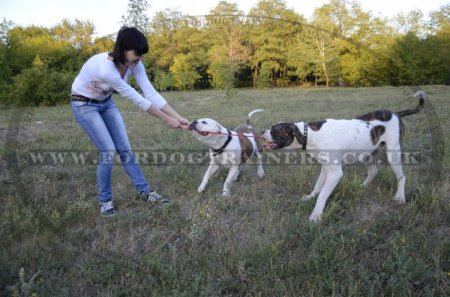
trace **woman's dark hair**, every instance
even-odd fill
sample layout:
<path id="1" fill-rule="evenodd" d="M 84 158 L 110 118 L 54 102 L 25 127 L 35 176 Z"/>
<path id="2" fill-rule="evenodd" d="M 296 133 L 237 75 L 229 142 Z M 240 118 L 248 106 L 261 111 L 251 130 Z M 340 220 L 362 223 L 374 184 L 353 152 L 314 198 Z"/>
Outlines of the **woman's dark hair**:
<path id="1" fill-rule="evenodd" d="M 146 38 L 144 34 L 134 27 L 128 27 L 124 26 L 119 30 L 114 47 L 113 52 L 108 54 L 113 58 L 114 63 L 116 64 L 120 63 L 125 64 L 124 52 L 130 50 L 134 50 L 136 55 L 141 56 L 149 51 L 148 43 Z"/>

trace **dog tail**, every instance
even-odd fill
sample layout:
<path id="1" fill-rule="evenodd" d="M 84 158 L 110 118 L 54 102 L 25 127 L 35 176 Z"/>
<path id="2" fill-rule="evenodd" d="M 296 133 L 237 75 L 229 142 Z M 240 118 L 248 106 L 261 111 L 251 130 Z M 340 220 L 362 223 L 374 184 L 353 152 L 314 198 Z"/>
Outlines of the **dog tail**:
<path id="1" fill-rule="evenodd" d="M 247 119 L 247 125 L 248 125 L 252 126 L 253 124 L 252 125 L 252 120 L 251 118 L 254 113 L 261 112 L 264 110 L 262 109 L 257 109 L 252 111 L 248 114 Z"/>
<path id="2" fill-rule="evenodd" d="M 417 113 L 423 109 L 425 102 L 426 96 L 425 92 L 421 91 L 417 91 L 414 95 L 414 97 L 419 98 L 419 103 L 417 107 L 413 109 L 404 110 L 397 112 L 396 113 L 401 117 L 407 116 L 410 115 Z"/>

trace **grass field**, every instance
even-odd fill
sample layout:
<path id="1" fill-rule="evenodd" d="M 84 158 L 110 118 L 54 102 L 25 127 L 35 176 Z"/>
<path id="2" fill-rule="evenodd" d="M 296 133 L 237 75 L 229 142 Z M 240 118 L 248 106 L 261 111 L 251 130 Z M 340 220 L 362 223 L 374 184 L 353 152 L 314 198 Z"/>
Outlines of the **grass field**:
<path id="1" fill-rule="evenodd" d="M 316 201 L 303 202 L 298 198 L 312 190 L 319 171 L 318 165 L 265 164 L 265 179 L 256 178 L 256 165 L 247 166 L 234 186 L 232 196 L 224 199 L 220 194 L 227 171 L 222 169 L 210 182 L 204 194 L 196 192 L 207 166 L 207 159 L 196 162 L 180 159 L 188 153 L 204 154 L 208 150 L 185 131 L 170 129 L 123 99 L 116 99 L 126 123 L 133 149 L 140 156 L 144 173 L 156 190 L 172 198 L 172 203 L 165 207 L 154 207 L 137 199 L 134 189 L 120 164 L 113 168 L 113 192 L 119 214 L 112 218 L 101 218 L 96 200 L 95 149 L 72 117 L 69 106 L 43 107 L 24 110 L 0 109 L 1 155 L 0 200 L 0 296 L 380 296 L 450 296 L 450 184 L 449 180 L 450 158 L 448 151 L 450 135 L 450 86 L 430 86 L 422 88 L 430 97 L 421 113 L 403 119 L 406 125 L 405 149 L 420 152 L 415 165 L 405 165 L 407 201 L 406 205 L 397 205 L 392 200 L 396 186 L 394 175 L 388 166 L 382 165 L 373 183 L 367 189 L 360 186 L 367 172 L 364 166 L 347 166 L 344 176 L 327 203 L 322 223 L 312 225 L 307 219 Z M 308 89 L 240 90 L 229 101 L 219 91 L 175 92 L 162 94 L 179 113 L 191 120 L 202 117 L 212 117 L 230 129 L 242 123 L 249 111 L 262 107 L 265 111 L 254 116 L 254 124 L 259 129 L 280 121 L 318 120 L 328 118 L 350 118 L 377 109 L 400 110 L 417 106 L 417 100 L 411 97 L 414 88 L 353 88 Z M 170 154 L 166 163 L 156 165 L 146 157 L 155 152 Z M 84 163 L 70 155 L 84 152 L 88 155 Z M 65 153 L 72 157 L 61 160 Z"/>

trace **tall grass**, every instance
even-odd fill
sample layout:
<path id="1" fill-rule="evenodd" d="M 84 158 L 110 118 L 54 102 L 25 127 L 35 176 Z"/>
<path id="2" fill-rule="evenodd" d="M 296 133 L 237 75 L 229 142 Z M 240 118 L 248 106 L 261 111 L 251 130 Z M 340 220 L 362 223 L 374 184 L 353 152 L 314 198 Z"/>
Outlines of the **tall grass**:
<path id="1" fill-rule="evenodd" d="M 114 200 L 120 212 L 116 217 L 106 219 L 100 216 L 96 198 L 96 166 L 91 162 L 81 164 L 74 161 L 33 163 L 29 152 L 91 152 L 95 156 L 95 149 L 73 119 L 68 106 L 31 109 L 15 124 L 17 114 L 5 109 L 0 110 L 0 130 L 4 144 L 2 150 L 0 242 L 0 295 L 9 296 L 449 296 L 450 256 L 449 155 L 444 155 L 441 180 L 431 178 L 429 155 L 432 149 L 432 133 L 425 111 L 405 119 L 406 128 L 405 147 L 422 151 L 420 164 L 403 167 L 407 178 L 407 203 L 399 206 L 392 201 L 396 185 L 392 171 L 385 165 L 380 166 L 378 175 L 368 189 L 360 187 L 367 170 L 362 166 L 350 166 L 344 170 L 345 175 L 327 203 L 322 224 L 310 224 L 307 219 L 316 201 L 302 202 L 299 198 L 313 189 L 319 168 L 315 165 L 265 164 L 266 177 L 262 180 L 256 177 L 256 165 L 246 166 L 228 198 L 219 195 L 227 172 L 223 170 L 213 177 L 204 193 L 196 193 L 208 163 L 191 164 L 183 162 L 159 165 L 141 164 L 145 175 L 157 190 L 172 198 L 172 203 L 165 207 L 154 207 L 137 199 L 132 185 L 119 163 L 113 170 Z M 239 90 L 232 99 L 217 91 L 164 93 L 165 97 L 181 114 L 190 119 L 210 116 L 231 129 L 243 122 L 248 112 L 257 107 L 266 111 L 254 116 L 254 125 L 260 129 L 282 120 L 318 120 L 326 118 L 350 118 L 375 109 L 384 108 L 396 111 L 415 106 L 416 100 L 408 96 L 408 89 L 386 87 L 378 88 Z M 206 148 L 185 131 L 170 129 L 119 97 L 117 102 L 122 112 L 134 150 L 141 153 L 161 152 L 207 152 Z M 441 141 L 448 147 L 450 125 L 449 88 L 441 86 L 424 87 L 437 113 L 445 139 Z M 15 125 L 19 126 L 16 133 L 8 133 Z"/>

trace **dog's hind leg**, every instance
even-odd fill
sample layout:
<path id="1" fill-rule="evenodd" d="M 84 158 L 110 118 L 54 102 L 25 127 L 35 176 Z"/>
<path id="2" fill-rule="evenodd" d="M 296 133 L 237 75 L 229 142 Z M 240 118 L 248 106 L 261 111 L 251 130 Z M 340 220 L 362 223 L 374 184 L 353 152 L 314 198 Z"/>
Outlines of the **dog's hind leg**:
<path id="1" fill-rule="evenodd" d="M 373 162 L 368 164 L 368 173 L 366 178 L 362 185 L 364 186 L 362 187 L 367 187 L 372 181 L 376 175 L 377 173 L 377 169 L 375 161 Z"/>
<path id="2" fill-rule="evenodd" d="M 402 169 L 401 150 L 400 143 L 397 146 L 391 149 L 387 148 L 387 158 L 396 177 L 397 181 L 397 191 L 393 199 L 399 203 L 405 203 L 405 184 L 406 178 L 404 174 Z"/>
<path id="3" fill-rule="evenodd" d="M 203 192 L 208 182 L 210 177 L 218 170 L 220 166 L 219 165 L 211 162 L 208 168 L 198 189 L 198 192 Z"/>
<path id="4" fill-rule="evenodd" d="M 230 190 L 233 183 L 237 178 L 239 174 L 239 165 L 232 165 L 230 169 L 223 188 L 222 196 L 230 196 Z"/>
<path id="5" fill-rule="evenodd" d="M 365 161 L 371 161 L 369 162 L 368 163 L 368 169 L 367 167 L 368 172 L 367 176 L 365 180 L 362 185 L 363 187 L 367 187 L 372 181 L 373 179 L 376 175 L 378 171 L 376 165 L 377 160 L 376 158 L 380 150 L 384 148 L 387 144 L 385 142 L 381 142 L 379 146 L 372 153 L 368 160 L 362 160 Z"/>
<path id="6" fill-rule="evenodd" d="M 301 199 L 301 200 L 306 201 L 311 200 L 309 199 L 313 198 L 321 191 L 325 181 L 327 174 L 323 166 L 322 165 L 321 170 L 319 176 L 316 182 L 315 186 L 313 190 L 310 194 L 306 195 L 304 195 Z"/>
<path id="7" fill-rule="evenodd" d="M 326 172 L 326 176 L 325 181 L 317 199 L 315 207 L 312 213 L 309 217 L 309 221 L 317 223 L 320 222 L 323 211 L 327 200 L 334 189 L 340 180 L 343 175 L 342 167 L 338 166 L 331 166 L 326 168 L 325 167 Z"/>

